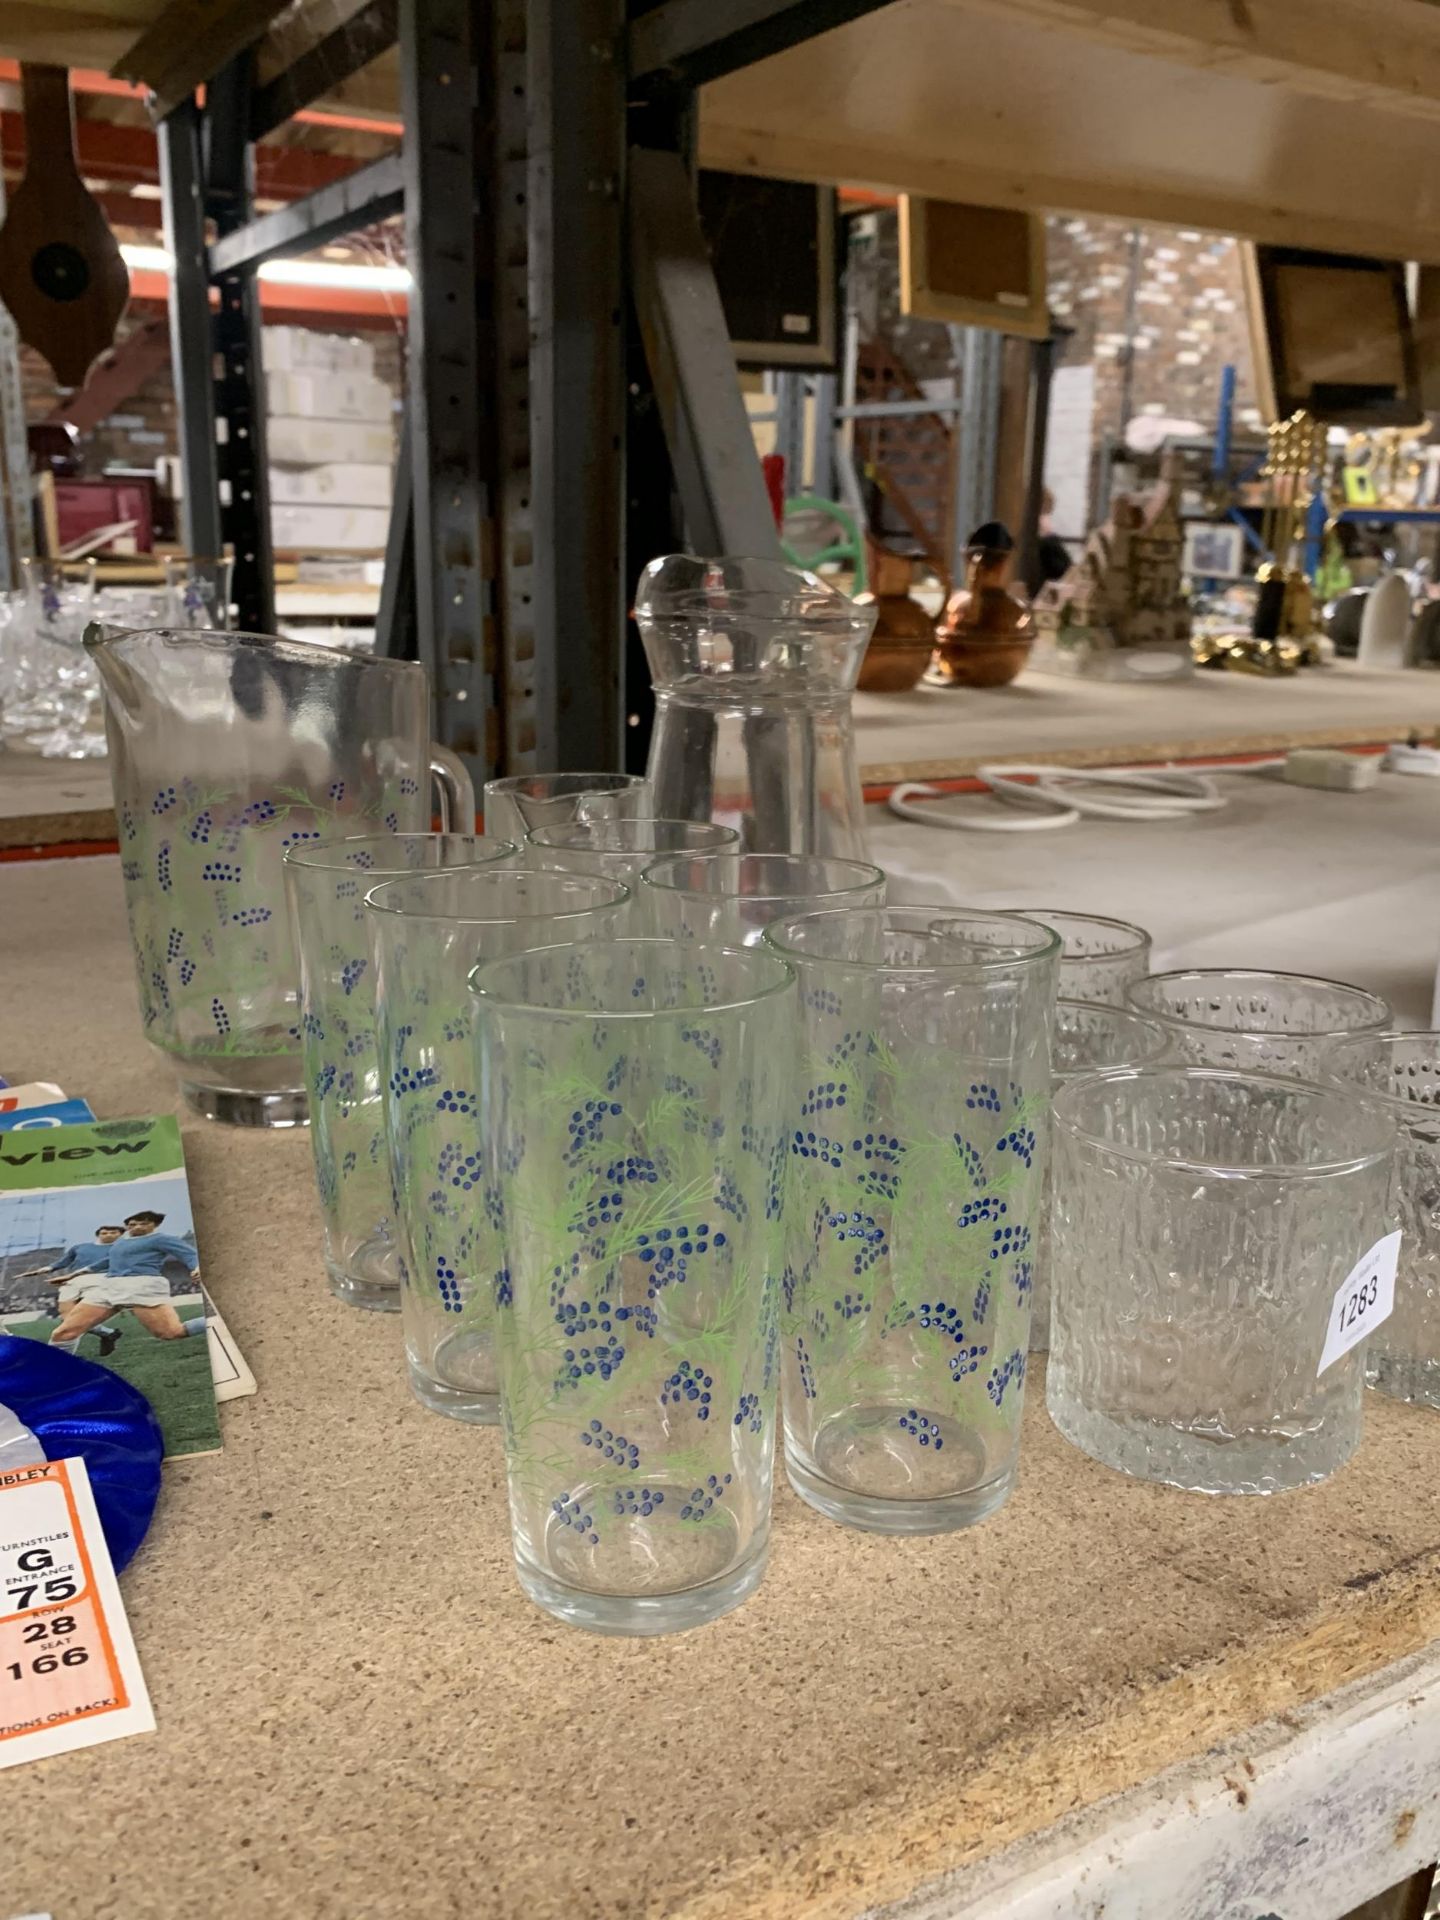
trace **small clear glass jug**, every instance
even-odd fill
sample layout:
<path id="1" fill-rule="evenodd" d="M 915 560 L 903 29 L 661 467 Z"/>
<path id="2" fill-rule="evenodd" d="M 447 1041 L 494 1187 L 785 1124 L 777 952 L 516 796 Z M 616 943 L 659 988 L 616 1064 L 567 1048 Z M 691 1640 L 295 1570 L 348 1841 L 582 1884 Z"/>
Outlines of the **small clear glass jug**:
<path id="1" fill-rule="evenodd" d="M 468 831 L 474 822 L 473 786 L 458 758 L 429 742 L 430 688 L 423 666 L 265 636 L 209 631 L 124 631 L 96 626 L 84 637 L 101 679 L 124 882 L 145 1035 L 175 1068 L 186 1103 L 206 1117 L 241 1125 L 288 1126 L 307 1120 L 298 1026 L 297 975 L 282 876 L 283 855 L 296 842 L 349 833 L 422 831 L 431 823 L 430 780 L 437 781 L 446 822 Z"/>
<path id="2" fill-rule="evenodd" d="M 654 560 L 645 570 L 636 595 L 635 614 L 654 681 L 656 712 L 647 776 L 656 817 L 713 820 L 738 830 L 743 851 L 866 858 L 863 804 L 855 756 L 850 699 L 877 611 L 855 603 L 810 572 L 770 560 L 672 555 Z"/>

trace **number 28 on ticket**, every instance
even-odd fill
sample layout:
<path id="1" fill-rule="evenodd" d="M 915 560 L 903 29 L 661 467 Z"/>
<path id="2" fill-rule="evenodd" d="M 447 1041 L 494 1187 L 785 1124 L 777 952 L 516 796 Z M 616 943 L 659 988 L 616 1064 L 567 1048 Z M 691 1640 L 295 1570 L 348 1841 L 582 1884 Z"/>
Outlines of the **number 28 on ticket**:
<path id="1" fill-rule="evenodd" d="M 154 1730 L 154 1719 L 82 1458 L 32 1464 L 0 1473 L 0 1768 L 129 1734 Z"/>

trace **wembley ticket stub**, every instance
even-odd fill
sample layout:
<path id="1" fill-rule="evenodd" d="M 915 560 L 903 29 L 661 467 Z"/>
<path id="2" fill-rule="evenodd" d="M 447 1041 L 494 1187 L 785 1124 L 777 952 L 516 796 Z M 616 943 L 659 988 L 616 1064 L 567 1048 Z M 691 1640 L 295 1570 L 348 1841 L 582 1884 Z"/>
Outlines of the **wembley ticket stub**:
<path id="1" fill-rule="evenodd" d="M 154 1718 L 82 1458 L 28 1464 L 0 1474 L 0 1768 L 154 1729 Z"/>

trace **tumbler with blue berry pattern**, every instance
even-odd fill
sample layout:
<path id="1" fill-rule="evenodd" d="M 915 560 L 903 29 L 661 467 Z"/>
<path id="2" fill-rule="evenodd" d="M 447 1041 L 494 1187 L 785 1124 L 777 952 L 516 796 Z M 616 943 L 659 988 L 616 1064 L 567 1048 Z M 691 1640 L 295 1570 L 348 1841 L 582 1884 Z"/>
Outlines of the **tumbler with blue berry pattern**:
<path id="1" fill-rule="evenodd" d="M 797 969 L 802 1052 L 787 1119 L 789 1176 L 781 1306 L 787 1471 L 800 1497 L 834 1520 L 874 1531 L 911 1535 L 948 1531 L 979 1521 L 1003 1504 L 1014 1483 L 1048 1136 L 1050 1053 L 1060 941 L 1052 930 L 1017 916 L 946 911 L 941 932 L 935 908 L 896 907 L 812 913 L 772 925 L 764 944 Z"/>
<path id="2" fill-rule="evenodd" d="M 370 956 L 364 900 L 369 888 L 386 877 L 504 860 L 515 854 L 514 844 L 471 834 L 385 834 L 309 840 L 291 847 L 284 857 L 284 879 L 299 968 L 299 1025 L 317 1183 L 324 1224 L 325 1262 L 332 1292 L 352 1306 L 393 1311 L 399 1308 L 399 1254 L 394 1230 L 390 1170 L 384 1132 L 376 1038 L 376 984 Z"/>
<path id="3" fill-rule="evenodd" d="M 475 972 L 488 1178 L 500 1199 L 505 1264 L 495 1289 L 497 1342 L 515 1558 L 521 1586 L 539 1605 L 574 1625 L 621 1635 L 676 1631 L 706 1622 L 741 1602 L 761 1580 L 767 1553 L 779 1356 L 776 1302 L 784 1172 L 782 1128 L 794 1022 L 793 972 L 763 949 L 628 939 L 531 951 Z"/>
<path id="4" fill-rule="evenodd" d="M 377 885 L 367 897 L 371 942 L 376 967 L 381 1071 L 399 1237 L 400 1303 L 410 1389 L 425 1408 L 461 1421 L 493 1425 L 499 1417 L 493 1330 L 495 1292 L 507 1285 L 499 1239 L 507 1182 L 490 1178 L 483 1166 L 480 1080 L 476 1077 L 473 1006 L 467 982 L 475 965 L 551 939 L 605 938 L 628 903 L 626 888 L 602 878 L 498 866 L 418 875 Z"/>

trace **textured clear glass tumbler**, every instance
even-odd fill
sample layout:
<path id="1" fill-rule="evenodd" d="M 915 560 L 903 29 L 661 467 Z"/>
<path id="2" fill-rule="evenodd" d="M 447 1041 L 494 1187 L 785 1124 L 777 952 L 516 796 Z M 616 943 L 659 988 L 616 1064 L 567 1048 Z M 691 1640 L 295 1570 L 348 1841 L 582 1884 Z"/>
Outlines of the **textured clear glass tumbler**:
<path id="1" fill-rule="evenodd" d="M 1089 1073 L 1111 1068 L 1151 1066 L 1174 1056 L 1167 1028 L 1119 1005 L 1060 999 L 1057 1003 L 1052 1062 L 1056 1089 Z M 1050 1343 L 1051 1206 L 1056 1168 L 1053 1154 L 1037 1243 L 1030 1351 L 1047 1351 Z"/>
<path id="2" fill-rule="evenodd" d="M 606 1633 L 650 1634 L 696 1626 L 738 1605 L 761 1580 L 768 1546 L 777 1369 L 775 1254 L 783 1171 L 782 1127 L 794 1031 L 794 974 L 765 951 L 637 940 L 550 948 L 491 963 L 476 972 L 488 1179 L 498 1200 L 506 1259 L 496 1285 L 497 1338 L 514 1548 L 520 1584 L 534 1601 L 567 1622 Z"/>
<path id="3" fill-rule="evenodd" d="M 1383 1108 L 1353 1091 L 1218 1069 L 1164 1066 L 1085 1076 L 1056 1094 L 1051 1350 L 1047 1374 L 1047 1405 L 1059 1431 L 1092 1457 L 1133 1476 L 1205 1492 L 1269 1493 L 1324 1479 L 1349 1459 L 1360 1438 L 1365 1360 L 1357 1348 L 1319 1372 L 1336 1293 L 1359 1259 L 1392 1227 L 1389 1211 L 1395 1128 Z"/>
<path id="4" fill-rule="evenodd" d="M 886 885 L 884 872 L 869 863 L 818 856 L 777 853 L 739 855 L 731 861 L 671 854 L 642 869 L 641 887 L 654 933 L 735 945 L 755 945 L 771 922 L 825 909 L 884 906 Z"/>
<path id="5" fill-rule="evenodd" d="M 366 901 L 376 973 L 384 1105 L 400 1244 L 400 1300 L 409 1382 L 415 1397 L 429 1410 L 463 1421 L 491 1425 L 499 1418 L 494 1337 L 494 1287 L 504 1260 L 497 1243 L 503 1194 L 482 1172 L 481 1100 L 476 1077 L 474 1013 L 468 982 L 475 965 L 549 940 L 607 937 L 629 899 L 625 888 L 607 880 L 498 865 L 391 881 L 374 887 Z"/>
<path id="6" fill-rule="evenodd" d="M 1152 947 L 1152 936 L 1139 926 L 1117 919 L 1074 911 L 1025 906 L 1013 910 L 1054 929 L 1062 940 L 1058 991 L 1063 999 L 1125 1006 L 1128 986 L 1148 974 Z"/>
<path id="7" fill-rule="evenodd" d="M 1360 987 L 1316 977 L 1257 970 L 1193 969 L 1150 975 L 1129 985 L 1126 1000 L 1135 1010 L 1168 1026 L 1178 1059 L 1191 1063 L 1313 1080 L 1324 1077 L 1333 1041 L 1353 1033 L 1378 1032 L 1392 1023 L 1386 1002 Z"/>
<path id="8" fill-rule="evenodd" d="M 1368 1383 L 1391 1397 L 1440 1409 L 1440 1031 L 1392 1031 L 1337 1043 L 1332 1055 L 1334 1074 L 1384 1101 L 1400 1133 L 1397 1160 L 1397 1222 L 1402 1234 L 1393 1313 L 1368 1340 L 1365 1347 Z"/>
<path id="9" fill-rule="evenodd" d="M 641 886 L 642 871 L 662 855 L 685 853 L 694 861 L 724 858 L 732 861 L 738 850 L 738 836 L 733 828 L 706 821 L 655 818 L 648 816 L 544 826 L 529 831 L 525 845 L 526 861 L 536 866 L 565 871 L 597 873 L 625 885 L 632 892 L 625 933 L 641 938 L 655 932 L 652 904 Z"/>
<path id="10" fill-rule="evenodd" d="M 487 781 L 483 794 L 485 831 L 522 844 L 529 830 L 542 825 L 564 825 L 581 821 L 631 817 L 650 810 L 646 783 L 640 775 L 599 772 L 515 775 Z"/>
<path id="11" fill-rule="evenodd" d="M 476 835 L 415 833 L 370 835 L 302 842 L 286 851 L 283 874 L 298 963 L 301 1050 L 318 1192 L 324 1220 L 325 1262 L 332 1292 L 352 1306 L 391 1311 L 399 1308 L 399 1255 L 394 1232 L 390 1166 L 385 1142 L 376 1036 L 376 989 L 368 942 L 364 897 L 376 881 L 429 868 L 468 866 L 512 857 L 513 844 Z"/>
<path id="12" fill-rule="evenodd" d="M 1051 1092 L 1050 1039 L 1060 941 L 1050 929 L 1012 916 L 911 907 L 816 913 L 773 924 L 763 942 L 797 968 L 801 1046 L 787 1121 L 789 1176 L 782 1289 L 786 1462 L 791 1483 L 805 1500 L 836 1521 L 887 1533 L 938 1533 L 978 1522 L 1005 1502 L 1015 1477 Z"/>

